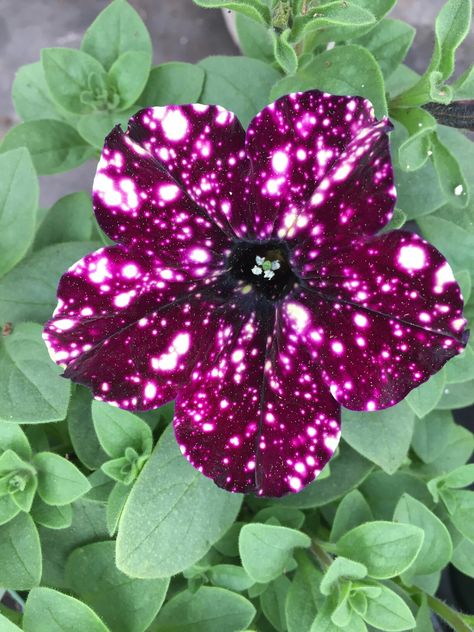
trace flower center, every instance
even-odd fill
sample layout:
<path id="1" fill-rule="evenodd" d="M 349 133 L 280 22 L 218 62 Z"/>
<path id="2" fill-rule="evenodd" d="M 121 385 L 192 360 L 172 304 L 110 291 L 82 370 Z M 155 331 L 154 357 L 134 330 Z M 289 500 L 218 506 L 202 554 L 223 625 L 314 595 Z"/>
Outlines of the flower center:
<path id="1" fill-rule="evenodd" d="M 242 291 L 246 293 L 252 289 L 269 300 L 279 300 L 289 293 L 298 279 L 291 267 L 289 260 L 289 249 L 285 242 L 278 240 L 270 240 L 265 242 L 238 242 L 234 247 L 229 257 L 230 271 L 232 276 L 243 283 Z"/>

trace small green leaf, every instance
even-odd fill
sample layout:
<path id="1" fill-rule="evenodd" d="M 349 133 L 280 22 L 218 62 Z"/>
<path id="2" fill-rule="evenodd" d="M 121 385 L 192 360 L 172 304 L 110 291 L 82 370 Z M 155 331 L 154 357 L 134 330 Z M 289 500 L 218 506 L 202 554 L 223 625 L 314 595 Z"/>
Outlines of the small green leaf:
<path id="1" fill-rule="evenodd" d="M 383 79 L 380 69 L 370 52 L 360 46 L 352 45 L 345 45 L 328 50 L 316 56 L 293 76 L 284 78 L 274 85 L 270 94 L 271 99 L 275 99 L 290 92 L 316 89 L 338 95 L 345 95 L 362 96 L 370 100 L 374 105 L 376 116 L 380 117 L 387 114 L 387 105 L 385 95 Z"/>
<path id="2" fill-rule="evenodd" d="M 298 42 L 314 32 L 323 31 L 322 36 L 317 39 L 318 45 L 327 41 L 325 37 L 325 31 L 332 28 L 332 35 L 335 41 L 339 41 L 343 39 L 351 39 L 354 37 L 353 32 L 357 32 L 360 27 L 369 27 L 376 24 L 375 16 L 368 10 L 360 6 L 356 2 L 348 1 L 344 3 L 338 1 L 334 1 L 319 5 L 314 9 L 309 11 L 304 15 L 299 15 L 294 18 L 291 33 L 290 41 L 294 42 Z"/>
<path id="3" fill-rule="evenodd" d="M 0 423 L 0 456 L 4 450 L 13 450 L 20 457 L 24 460 L 28 461 L 31 459 L 32 453 L 30 445 L 27 437 L 19 425 Z"/>
<path id="4" fill-rule="evenodd" d="M 136 102 L 146 85 L 150 71 L 150 65 L 151 61 L 149 55 L 143 52 L 129 51 L 120 56 L 113 64 L 108 73 L 108 78 L 116 88 L 120 99 L 119 107 L 116 109 L 126 109 Z"/>
<path id="5" fill-rule="evenodd" d="M 106 78 L 105 70 L 97 60 L 83 51 L 67 48 L 44 48 L 41 53 L 41 59 L 47 85 L 55 102 L 68 111 L 77 114 L 84 114 L 92 111 L 94 107 L 84 103 L 81 98 L 82 92 L 91 90 L 90 79 L 91 75 L 95 75 L 105 82 Z"/>
<path id="6" fill-rule="evenodd" d="M 91 410 L 92 396 L 90 390 L 80 385 L 75 385 L 69 407 L 67 417 L 68 430 L 73 447 L 76 454 L 84 465 L 91 470 L 98 468 L 107 460 L 107 455 L 103 450 L 97 438 L 92 419 Z"/>
<path id="7" fill-rule="evenodd" d="M 100 442 L 104 450 L 110 457 L 115 458 L 123 457 L 127 447 L 132 447 L 136 450 L 138 454 L 150 454 L 153 447 L 153 438 L 151 430 L 149 426 L 137 416 L 129 412 L 99 401 L 94 400 L 92 403 L 92 416 L 94 427 Z"/>
<path id="8" fill-rule="evenodd" d="M 385 78 L 390 77 L 405 57 L 413 42 L 415 34 L 415 29 L 407 23 L 400 20 L 386 18 L 381 21 L 365 35 L 356 40 L 356 43 L 368 49 L 375 58 L 379 65 Z"/>
<path id="9" fill-rule="evenodd" d="M 13 519 L 0 527 L 0 586 L 16 590 L 28 590 L 39 584 L 41 576 L 42 565 L 41 550 L 38 533 L 31 517 L 25 513 L 21 513 Z"/>
<path id="10" fill-rule="evenodd" d="M 447 492 L 440 490 L 441 495 L 445 501 L 449 499 L 449 504 L 448 508 L 451 520 L 454 525 L 463 536 L 474 543 L 474 524 L 472 518 L 474 510 L 474 491 L 462 490 L 454 490 Z"/>
<path id="11" fill-rule="evenodd" d="M 117 565 L 120 570 L 133 577 L 149 578 L 166 577 L 180 572 L 200 559 L 234 522 L 242 501 L 241 495 L 228 493 L 216 487 L 213 482 L 192 467 L 182 455 L 174 437 L 172 428 L 168 427 L 165 431 L 135 484 L 125 505 L 119 527 L 117 543 Z"/>
<path id="12" fill-rule="evenodd" d="M 111 630 L 120 630 L 124 632 L 141 632 L 148 628 L 160 609 L 165 598 L 170 578 L 146 580 L 129 578 L 115 567 L 115 543 L 111 541 L 90 544 L 75 550 L 68 559 L 66 567 L 66 578 L 76 594 L 101 617 Z"/>
<path id="13" fill-rule="evenodd" d="M 399 148 L 399 163 L 402 169 L 406 171 L 415 171 L 421 168 L 427 161 L 431 153 L 431 133 L 437 129 L 437 123 L 433 116 L 425 110 L 421 108 L 402 108 L 398 109 L 393 109 L 392 114 L 396 119 L 402 123 L 409 133 L 409 138 L 402 143 Z"/>
<path id="14" fill-rule="evenodd" d="M 245 56 L 255 58 L 268 63 L 272 63 L 274 59 L 273 56 L 273 46 L 271 34 L 271 30 L 267 26 L 257 22 L 241 14 L 236 14 L 236 27 L 240 48 Z"/>
<path id="15" fill-rule="evenodd" d="M 373 516 L 370 508 L 364 497 L 359 490 L 353 490 L 342 499 L 336 511 L 333 522 L 331 533 L 331 541 L 337 541 L 347 532 L 360 524 L 373 520 Z"/>
<path id="16" fill-rule="evenodd" d="M 472 16 L 472 4 L 471 0 L 448 0 L 441 10 L 436 20 L 435 27 L 435 48 L 429 69 L 441 72 L 443 79 L 449 78 L 453 72 L 455 60 L 455 51 L 463 41 L 469 32 Z"/>
<path id="17" fill-rule="evenodd" d="M 269 96 L 271 87 L 281 76 L 275 69 L 260 60 L 242 57 L 211 56 L 199 62 L 199 66 L 205 71 L 206 77 L 202 94 L 200 100 L 202 104 L 219 104 L 236 114 L 243 126 L 246 127 L 250 121 L 270 100 Z"/>
<path id="18" fill-rule="evenodd" d="M 12 89 L 12 98 L 16 112 L 25 121 L 45 118 L 62 120 L 67 114 L 56 104 L 52 98 L 44 76 L 43 68 L 41 62 L 35 62 L 35 63 L 24 65 L 16 73 Z"/>
<path id="19" fill-rule="evenodd" d="M 34 250 L 39 250 L 52 244 L 77 241 L 86 241 L 91 239 L 94 225 L 91 199 L 90 194 L 83 192 L 78 192 L 67 195 L 58 200 L 49 210 L 39 226 L 35 239 L 34 246 Z"/>
<path id="20" fill-rule="evenodd" d="M 470 66 L 453 84 L 452 87 L 454 91 L 454 96 L 456 100 L 466 100 L 474 98 L 474 66 Z"/>
<path id="21" fill-rule="evenodd" d="M 138 107 L 134 107 L 121 112 L 100 112 L 98 111 L 82 116 L 77 125 L 77 130 L 84 139 L 93 146 L 99 149 L 102 149 L 105 139 L 116 125 L 120 125 L 126 130 L 130 117 L 135 114 Z"/>
<path id="22" fill-rule="evenodd" d="M 445 367 L 446 381 L 447 384 L 460 383 L 472 380 L 474 379 L 474 350 L 471 344 L 468 344 L 463 353 L 455 357 L 447 363 Z"/>
<path id="23" fill-rule="evenodd" d="M 358 526 L 342 536 L 337 545 L 338 554 L 348 557 L 363 564 L 367 567 L 369 576 L 379 579 L 384 579 L 398 575 L 407 569 L 412 564 L 420 550 L 423 542 L 423 531 L 416 526 L 381 521 L 377 521 Z"/>
<path id="24" fill-rule="evenodd" d="M 22 123 L 9 130 L 3 139 L 0 149 L 2 153 L 6 151 L 20 147 L 25 147 L 29 150 L 38 175 L 48 175 L 72 169 L 80 165 L 94 155 L 94 149 L 83 139 L 79 135 L 71 125 L 61 121 L 50 119 L 42 119 Z"/>
<path id="25" fill-rule="evenodd" d="M 99 245 L 93 242 L 71 242 L 51 245 L 33 254 L 25 259 L 0 280 L 0 323 L 10 322 L 14 323 L 32 320 L 42 324 L 50 317 L 57 303 L 56 294 L 57 285 L 61 276 L 70 266 Z M 40 342 L 43 348 L 44 344 L 40 338 Z"/>
<path id="26" fill-rule="evenodd" d="M 331 619 L 331 615 L 334 609 L 335 604 L 332 603 L 333 599 L 327 599 L 322 606 L 318 611 L 316 618 L 315 618 L 309 632 L 340 632 L 341 628 L 333 623 Z"/>
<path id="27" fill-rule="evenodd" d="M 423 530 L 424 534 L 423 544 L 415 560 L 406 573 L 406 578 L 408 582 L 414 575 L 428 575 L 444 568 L 449 562 L 453 549 L 448 530 L 445 526 L 424 504 L 413 498 L 408 494 L 404 494 L 398 503 L 394 513 L 394 521 L 413 525 Z"/>
<path id="28" fill-rule="evenodd" d="M 404 493 L 408 493 L 422 502 L 428 505 L 431 501 L 431 497 L 424 481 L 410 473 L 403 471 L 396 472 L 391 476 L 382 471 L 376 470 L 364 481 L 360 489 L 368 501 L 374 516 L 376 520 L 391 520 L 397 503 Z"/>
<path id="29" fill-rule="evenodd" d="M 264 592 L 260 596 L 260 603 L 262 611 L 266 618 L 277 632 L 286 632 L 287 626 L 285 616 L 285 604 L 291 583 L 289 579 L 285 576 L 280 576 L 270 584 Z"/>
<path id="30" fill-rule="evenodd" d="M 406 402 L 419 418 L 425 417 L 428 414 L 437 406 L 443 394 L 446 381 L 446 375 L 444 370 L 440 370 L 428 380 L 410 392 L 406 398 Z"/>
<path id="31" fill-rule="evenodd" d="M 195 593 L 185 591 L 181 592 L 166 603 L 158 615 L 156 623 L 160 632 L 233 632 L 246 629 L 254 617 L 256 611 L 250 601 L 237 594 L 221 588 L 209 587 L 202 587 Z"/>
<path id="32" fill-rule="evenodd" d="M 453 423 L 452 415 L 446 411 L 440 411 L 434 410 L 426 417 L 416 421 L 412 442 L 412 447 L 420 458 L 426 463 L 431 463 L 440 457 L 447 445 Z"/>
<path id="33" fill-rule="evenodd" d="M 211 567 L 207 574 L 212 584 L 216 586 L 237 592 L 241 592 L 248 589 L 255 583 L 253 579 L 249 577 L 243 567 L 232 564 L 218 564 L 212 567 Z"/>
<path id="34" fill-rule="evenodd" d="M 84 497 L 89 500 L 106 504 L 108 502 L 108 498 L 114 487 L 114 483 L 101 469 L 93 472 L 87 478 L 91 487 Z"/>
<path id="35" fill-rule="evenodd" d="M 455 270 L 463 269 L 467 269 L 474 275 L 474 235 L 468 234 L 457 225 L 445 219 L 433 215 L 428 217 L 420 218 L 419 223 L 424 237 L 432 243 L 447 257 L 448 261 Z"/>
<path id="36" fill-rule="evenodd" d="M 264 1 L 260 0 L 194 0 L 195 4 L 204 8 L 221 8 L 235 11 L 248 17 L 257 22 L 270 25 L 271 21 L 271 16 L 269 8 Z"/>
<path id="37" fill-rule="evenodd" d="M 456 489 L 466 487 L 470 487 L 474 482 L 474 464 L 466 464 L 438 478 L 438 480 L 442 486 L 452 489 Z"/>
<path id="38" fill-rule="evenodd" d="M 0 496 L 0 525 L 6 524 L 16 516 L 21 510 L 19 506 L 15 503 L 11 495 L 9 494 L 7 495 Z"/>
<path id="39" fill-rule="evenodd" d="M 288 508 L 276 505 L 272 505 L 259 511 L 258 511 L 253 518 L 252 522 L 264 523 L 272 518 L 276 518 L 280 525 L 294 529 L 300 529 L 305 520 L 305 514 L 297 509 Z"/>
<path id="40" fill-rule="evenodd" d="M 309 537 L 298 531 L 284 527 L 252 523 L 244 526 L 240 532 L 239 539 L 239 550 L 243 566 L 251 578 L 258 582 L 265 583 L 274 579 L 283 572 L 289 561 L 294 548 L 301 547 L 307 547 L 311 544 Z"/>
<path id="41" fill-rule="evenodd" d="M 369 414 L 351 411 L 344 409 L 342 423 L 342 436 L 350 445 L 365 457 L 378 465 L 388 473 L 393 474 L 399 467 L 406 457 L 410 444 L 414 426 L 414 414 L 403 400 L 397 405 L 382 411 L 373 412 Z"/>
<path id="42" fill-rule="evenodd" d="M 297 551 L 298 566 L 288 593 L 285 606 L 287 625 L 288 623 L 288 632 L 308 632 L 324 599 L 318 588 L 322 577 L 321 573 L 315 566 L 305 553 L 299 555 Z"/>
<path id="43" fill-rule="evenodd" d="M 90 485 L 86 478 L 73 463 L 55 453 L 49 452 L 41 452 L 34 456 L 32 462 L 38 473 L 38 492 L 42 500 L 49 505 L 67 505 L 81 497 L 90 489 Z"/>
<path id="44" fill-rule="evenodd" d="M 451 384 L 446 386 L 442 398 L 436 407 L 443 410 L 450 409 L 458 409 L 467 407 L 474 403 L 474 379 L 460 384 Z"/>
<path id="45" fill-rule="evenodd" d="M 346 558 L 339 556 L 332 563 L 327 570 L 320 584 L 320 590 L 322 594 L 327 596 L 330 595 L 341 582 L 345 582 L 349 580 L 359 580 L 365 578 L 367 575 L 367 569 L 364 565 Z"/>
<path id="46" fill-rule="evenodd" d="M 107 71 L 114 63 L 122 54 L 131 51 L 145 53 L 150 61 L 152 54 L 152 46 L 149 34 L 140 16 L 130 4 L 123 0 L 114 0 L 100 13 L 96 19 L 86 31 L 81 44 L 81 49 L 98 60 Z"/>
<path id="47" fill-rule="evenodd" d="M 42 332 L 41 326 L 31 323 L 23 323 L 16 326 L 11 334 L 0 339 L 0 420 L 20 423 L 41 423 L 63 420 L 66 415 L 70 392 L 70 383 L 60 377 L 61 370 L 51 361 L 41 336 Z"/>
<path id="48" fill-rule="evenodd" d="M 387 587 L 380 585 L 381 593 L 376 599 L 368 599 L 367 611 L 364 616 L 364 620 L 370 625 L 379 630 L 390 632 L 400 632 L 404 630 L 412 629 L 416 626 L 416 622 L 410 610 L 401 597 Z"/>
<path id="49" fill-rule="evenodd" d="M 403 227 L 407 220 L 407 216 L 405 212 L 395 207 L 393 215 L 389 223 L 384 227 L 383 232 L 388 232 L 392 230 L 396 230 Z"/>
<path id="50" fill-rule="evenodd" d="M 32 590 L 29 594 L 25 607 L 23 621 L 23 628 L 25 632 L 71 632 L 72 630 L 92 632 L 108 632 L 108 628 L 103 624 L 99 618 L 87 605 L 72 597 L 48 588 L 40 587 Z"/>
<path id="51" fill-rule="evenodd" d="M 12 268 L 23 258 L 32 242 L 34 235 L 39 192 L 38 181 L 31 158 L 27 150 L 23 148 L 18 148 L 0 155 L 0 171 L 2 175 L 0 182 L 0 276 L 2 276 Z"/>
<path id="52" fill-rule="evenodd" d="M 34 501 L 31 514 L 35 522 L 49 529 L 64 529 L 68 527 L 72 524 L 72 509 L 71 505 L 57 506 L 52 506 L 45 503 L 37 496 Z"/>
<path id="53" fill-rule="evenodd" d="M 112 537 L 115 533 L 126 501 L 131 490 L 129 486 L 124 485 L 120 483 L 116 483 L 113 488 L 109 496 L 107 504 L 107 525 L 109 533 Z"/>
<path id="54" fill-rule="evenodd" d="M 452 556 L 451 563 L 459 570 L 470 577 L 474 578 L 474 543 L 467 539 L 463 539 L 455 548 Z"/>
<path id="55" fill-rule="evenodd" d="M 286 28 L 281 34 L 277 34 L 274 30 L 271 31 L 273 38 L 273 48 L 274 58 L 286 74 L 291 74 L 297 71 L 298 64 L 298 57 L 292 45 L 288 41 L 291 30 Z"/>
<path id="56" fill-rule="evenodd" d="M 163 106 L 169 104 L 185 104 L 198 102 L 204 85 L 205 73 L 203 69 L 196 65 L 182 62 L 168 62 L 152 68 L 148 80 L 142 93 L 138 98 L 138 102 L 144 106 Z"/>
<path id="57" fill-rule="evenodd" d="M 1 632 L 21 632 L 21 628 L 16 625 L 5 616 L 0 613 L 0 628 Z M 1 603 L 0 606 L 1 608 Z M 18 623 L 20 622 L 19 620 Z"/>

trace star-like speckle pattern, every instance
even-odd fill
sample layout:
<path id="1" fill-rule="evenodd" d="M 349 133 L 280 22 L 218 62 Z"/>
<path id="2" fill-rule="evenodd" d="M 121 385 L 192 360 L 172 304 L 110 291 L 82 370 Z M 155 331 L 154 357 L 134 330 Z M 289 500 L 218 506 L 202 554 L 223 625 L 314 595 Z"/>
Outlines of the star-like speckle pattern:
<path id="1" fill-rule="evenodd" d="M 98 224 L 118 245 L 98 250 L 72 266 L 60 280 L 56 312 L 45 328 L 44 337 L 52 358 L 65 369 L 64 375 L 91 388 L 96 398 L 129 410 L 150 410 L 176 398 L 175 431 L 182 453 L 196 468 L 226 490 L 271 496 L 298 492 L 316 477 L 335 451 L 340 435 L 340 405 L 369 412 L 394 405 L 462 350 L 467 340 L 461 292 L 443 255 L 416 235 L 401 230 L 377 235 L 391 218 L 396 199 L 388 142 L 389 120 L 376 120 L 370 102 L 360 97 L 343 97 L 315 91 L 286 95 L 257 114 L 246 133 L 233 113 L 218 106 L 196 104 L 148 108 L 133 116 L 125 133 L 117 126 L 107 138 L 94 182 L 93 201 Z"/>

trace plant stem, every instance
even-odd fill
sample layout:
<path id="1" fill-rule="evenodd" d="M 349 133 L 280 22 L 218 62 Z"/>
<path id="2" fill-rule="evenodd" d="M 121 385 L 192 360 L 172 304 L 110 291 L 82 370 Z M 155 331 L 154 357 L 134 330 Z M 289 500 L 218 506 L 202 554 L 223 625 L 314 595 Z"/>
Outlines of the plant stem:
<path id="1" fill-rule="evenodd" d="M 463 620 L 462 615 L 453 609 L 444 602 L 433 596 L 427 594 L 427 601 L 430 608 L 441 618 L 456 632 L 473 632 L 473 628 Z"/>
<path id="2" fill-rule="evenodd" d="M 318 543 L 313 540 L 310 549 L 313 554 L 317 560 L 323 571 L 324 571 L 333 563 L 333 559 Z"/>

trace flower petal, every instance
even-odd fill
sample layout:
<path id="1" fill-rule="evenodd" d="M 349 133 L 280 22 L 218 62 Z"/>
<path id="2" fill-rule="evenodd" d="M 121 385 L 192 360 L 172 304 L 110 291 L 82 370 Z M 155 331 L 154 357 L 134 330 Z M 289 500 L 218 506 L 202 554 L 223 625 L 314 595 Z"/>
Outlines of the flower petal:
<path id="1" fill-rule="evenodd" d="M 253 315 L 244 319 L 230 310 L 221 320 L 208 358 L 197 362 L 193 370 L 190 384 L 182 389 L 176 400 L 175 432 L 182 451 L 190 462 L 218 485 L 231 491 L 246 493 L 253 492 L 267 496 L 280 496 L 290 492 L 298 492 L 318 474 L 335 450 L 339 437 L 339 406 L 317 375 L 310 375 L 303 356 L 291 360 L 287 353 L 276 353 L 276 344 L 267 341 L 266 329 L 269 325 Z M 268 342 L 269 350 L 265 355 L 265 347 Z"/>
<path id="2" fill-rule="evenodd" d="M 462 317 L 462 298 L 449 266 L 439 252 L 419 237 L 402 231 L 394 232 L 363 241 L 326 262 L 321 262 L 320 277 L 307 280 L 310 290 L 301 289 L 294 303 L 287 303 L 285 315 L 287 323 L 292 325 L 295 334 L 310 351 L 313 358 L 321 367 L 324 379 L 336 400 L 350 409 L 371 411 L 394 405 L 441 368 L 452 357 L 461 352 L 468 338 L 463 332 L 465 321 Z"/>
<path id="3" fill-rule="evenodd" d="M 58 291 L 59 302 L 54 317 L 45 327 L 44 338 L 53 358 L 58 364 L 66 366 L 65 376 L 92 389 L 97 398 L 116 403 L 119 407 L 140 410 L 152 409 L 174 398 L 180 385 L 187 380 L 197 356 L 206 345 L 209 315 L 219 310 L 218 290 L 209 284 L 190 282 L 179 272 L 168 269 L 157 269 L 153 258 L 145 254 L 139 255 L 122 246 L 115 246 L 92 253 L 77 263 L 62 277 Z"/>
<path id="4" fill-rule="evenodd" d="M 265 238 L 285 227 L 285 219 L 295 213 L 303 203 L 309 199 L 317 186 L 347 146 L 361 130 L 374 124 L 375 120 L 371 103 L 360 97 L 334 96 L 314 90 L 302 93 L 294 93 L 283 97 L 263 109 L 251 122 L 247 131 L 246 150 L 252 162 L 253 172 L 253 195 L 256 202 L 255 230 L 258 237 Z M 281 219 L 284 223 L 273 230 L 276 221 Z"/>
<path id="5" fill-rule="evenodd" d="M 251 223 L 248 217 L 248 188 L 247 183 L 250 172 L 250 163 L 244 151 L 245 133 L 235 114 L 219 106 L 191 104 L 150 108 L 140 111 L 129 121 L 128 136 L 152 154 L 187 192 L 226 233 L 242 236 L 247 232 L 247 225 Z"/>
<path id="6" fill-rule="evenodd" d="M 360 131 L 333 165 L 319 184 L 305 207 L 293 216 L 285 216 L 279 236 L 284 233 L 290 244 L 294 245 L 293 260 L 303 274 L 314 265 L 315 260 L 328 249 L 333 253 L 336 247 L 364 236 L 371 236 L 383 228 L 392 217 L 396 199 L 396 193 L 387 132 L 392 126 L 385 120 Z"/>
<path id="7" fill-rule="evenodd" d="M 222 260 L 222 254 L 229 245 L 229 239 L 215 224 L 189 197 L 180 184 L 146 151 L 116 127 L 107 137 L 93 186 L 93 198 L 95 214 L 101 227 L 108 236 L 118 242 L 138 245 L 143 251 L 152 246 L 155 255 L 165 264 L 191 268 L 200 268 Z"/>

